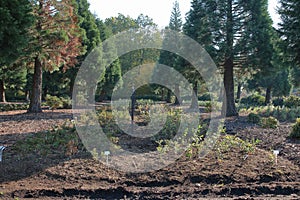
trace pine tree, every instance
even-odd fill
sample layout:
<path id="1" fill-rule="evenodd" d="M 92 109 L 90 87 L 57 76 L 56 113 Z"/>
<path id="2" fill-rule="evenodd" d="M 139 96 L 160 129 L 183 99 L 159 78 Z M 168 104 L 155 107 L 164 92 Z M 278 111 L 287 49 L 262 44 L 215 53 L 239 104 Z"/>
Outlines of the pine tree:
<path id="1" fill-rule="evenodd" d="M 170 36 L 167 31 L 169 30 L 179 32 L 183 31 L 182 30 L 182 23 L 181 14 L 178 1 L 175 1 L 171 14 L 171 15 L 168 27 L 166 29 L 166 34 L 164 38 L 163 45 L 172 45 L 175 47 L 180 48 L 180 44 L 178 44 L 179 39 L 175 40 L 174 38 L 170 38 Z M 178 71 L 180 71 L 181 62 L 180 61 L 180 57 L 170 52 L 165 51 L 161 51 L 159 59 L 159 63 L 173 68 Z M 176 96 L 175 103 L 173 104 L 177 105 L 181 102 L 180 97 L 179 83 L 177 84 L 176 84 L 174 90 Z M 166 101 L 171 104 L 171 90 L 167 88 L 167 94 Z M 161 74 L 160 77 L 162 79 L 172 79 L 169 74 Z M 170 44 L 172 43 L 176 42 L 175 43 L 177 44 Z M 158 73 L 160 72 L 155 72 Z"/>
<path id="2" fill-rule="evenodd" d="M 1 23 L 0 30 L 0 86 L 0 102 L 6 102 L 5 93 L 5 88 L 6 82 L 14 78 L 10 76 L 17 76 L 23 71 L 15 65 L 13 67 L 12 65 L 20 56 L 24 55 L 24 50 L 28 45 L 29 38 L 28 31 L 33 22 L 33 18 L 31 6 L 28 0 L 4 0 L 0 2 L 0 19 Z"/>
<path id="3" fill-rule="evenodd" d="M 75 65 L 77 61 L 76 59 L 83 51 L 81 43 L 82 29 L 79 28 L 78 24 L 79 22 L 75 7 L 76 5 L 73 0 L 58 1 L 52 0 L 47 1 L 45 0 L 31 0 L 33 11 L 36 18 L 35 23 L 31 30 L 32 40 L 30 44 L 32 48 L 28 51 L 32 51 L 31 56 L 27 58 L 28 63 L 32 63 L 34 67 L 33 86 L 30 103 L 28 111 L 33 113 L 42 112 L 41 106 L 42 88 L 42 77 L 43 69 L 50 71 L 58 70 L 62 65 L 64 70 Z"/>
<path id="4" fill-rule="evenodd" d="M 284 39 L 286 48 L 286 57 L 290 59 L 288 61 L 297 63 L 297 64 L 300 69 L 300 34 L 299 36 L 300 28 L 300 1 L 296 0 L 279 0 L 280 5 L 279 8 L 278 13 L 280 14 L 282 22 L 279 24 L 280 30 L 280 32 Z"/>

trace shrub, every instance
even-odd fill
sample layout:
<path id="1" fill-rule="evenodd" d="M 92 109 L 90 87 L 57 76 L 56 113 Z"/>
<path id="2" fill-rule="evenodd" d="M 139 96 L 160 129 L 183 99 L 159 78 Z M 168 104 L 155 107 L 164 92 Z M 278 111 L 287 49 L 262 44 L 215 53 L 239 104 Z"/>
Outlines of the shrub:
<path id="1" fill-rule="evenodd" d="M 300 118 L 297 118 L 296 123 L 293 125 L 292 130 L 289 137 L 292 138 L 296 139 L 300 139 Z"/>
<path id="2" fill-rule="evenodd" d="M 257 94 L 254 94 L 245 98 L 242 98 L 240 103 L 248 105 L 259 106 L 261 106 L 265 104 L 265 97 L 261 95 Z"/>
<path id="3" fill-rule="evenodd" d="M 260 123 L 263 128 L 272 128 L 274 129 L 278 127 L 279 123 L 279 121 L 275 118 L 271 116 L 270 117 L 262 118 Z"/>
<path id="4" fill-rule="evenodd" d="M 300 97 L 294 96 L 292 95 L 284 99 L 284 104 L 285 106 L 290 108 L 295 107 L 296 107 L 300 106 Z"/>
<path id="5" fill-rule="evenodd" d="M 248 120 L 248 122 L 255 123 L 256 124 L 260 122 L 261 120 L 261 118 L 258 114 L 254 113 L 250 113 L 247 118 Z"/>
<path id="6" fill-rule="evenodd" d="M 199 101 L 211 101 L 211 98 L 209 93 L 205 93 L 200 96 L 198 98 Z"/>
<path id="7" fill-rule="evenodd" d="M 7 111 L 22 110 L 27 110 L 29 106 L 28 104 L 0 104 L 0 111 Z"/>
<path id="8" fill-rule="evenodd" d="M 56 96 L 47 95 L 45 99 L 46 99 L 46 103 L 50 108 L 52 110 L 60 108 L 69 109 L 72 107 L 71 100 L 69 97 L 60 97 L 60 98 Z"/>
<path id="9" fill-rule="evenodd" d="M 60 98 L 56 96 L 47 95 L 45 99 L 47 104 L 50 108 L 52 110 L 63 107 L 63 104 Z"/>
<path id="10" fill-rule="evenodd" d="M 282 107 L 284 104 L 284 99 L 282 98 L 277 97 L 279 98 L 275 98 L 272 100 L 272 104 L 275 106 L 279 106 Z"/>
<path id="11" fill-rule="evenodd" d="M 60 97 L 60 99 L 62 103 L 62 108 L 67 109 L 71 109 L 72 107 L 72 102 L 70 98 L 71 97 Z"/>

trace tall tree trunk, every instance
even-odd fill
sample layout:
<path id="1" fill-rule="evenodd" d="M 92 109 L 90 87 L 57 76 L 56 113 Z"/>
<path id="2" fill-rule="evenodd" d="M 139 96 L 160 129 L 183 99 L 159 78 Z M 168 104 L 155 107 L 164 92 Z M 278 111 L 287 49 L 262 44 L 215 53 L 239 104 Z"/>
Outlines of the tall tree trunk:
<path id="1" fill-rule="evenodd" d="M 198 92 L 198 83 L 196 80 L 193 84 L 193 93 L 195 94 L 192 94 L 192 98 L 191 107 L 193 109 L 198 109 L 198 94 L 197 96 Z"/>
<path id="2" fill-rule="evenodd" d="M 163 87 L 161 90 L 161 100 L 164 101 L 164 93 L 165 89 Z"/>
<path id="3" fill-rule="evenodd" d="M 242 85 L 239 81 L 237 89 L 237 94 L 236 99 L 239 101 L 241 97 L 241 91 Z"/>
<path id="4" fill-rule="evenodd" d="M 223 104 L 224 104 L 223 109 L 226 109 L 224 110 L 223 111 L 223 115 L 224 113 L 226 117 L 235 116 L 237 116 L 238 115 L 235 104 L 234 97 L 234 89 L 233 70 L 233 60 L 230 58 L 226 60 L 224 70 L 224 80 L 225 94 L 225 98 Z"/>
<path id="5" fill-rule="evenodd" d="M 265 102 L 266 105 L 271 103 L 271 87 L 267 87 L 266 91 Z"/>
<path id="6" fill-rule="evenodd" d="M 28 111 L 30 113 L 37 113 L 42 112 L 41 104 L 42 92 L 42 65 L 38 57 L 36 57 L 35 60 L 34 69 L 33 82 L 33 86 L 32 90 L 30 103 Z"/>
<path id="7" fill-rule="evenodd" d="M 6 102 L 5 90 L 4 85 L 4 80 L 1 79 L 0 82 L 0 102 Z"/>
<path id="8" fill-rule="evenodd" d="M 171 90 L 169 89 L 167 89 L 167 94 L 166 101 L 167 103 L 171 103 Z"/>
<path id="9" fill-rule="evenodd" d="M 224 75 L 225 96 L 225 98 L 223 104 L 223 114 L 227 117 L 233 116 L 237 116 L 238 114 L 235 106 L 234 95 L 234 88 L 233 69 L 234 65 L 233 60 L 233 54 L 234 34 L 233 15 L 232 0 L 227 0 L 228 8 L 227 6 L 227 11 L 226 32 L 226 37 L 227 49 L 225 54 Z"/>
<path id="10" fill-rule="evenodd" d="M 175 92 L 174 90 L 175 94 L 175 101 L 174 105 L 179 105 L 181 102 L 180 91 L 179 84 L 175 84 Z"/>

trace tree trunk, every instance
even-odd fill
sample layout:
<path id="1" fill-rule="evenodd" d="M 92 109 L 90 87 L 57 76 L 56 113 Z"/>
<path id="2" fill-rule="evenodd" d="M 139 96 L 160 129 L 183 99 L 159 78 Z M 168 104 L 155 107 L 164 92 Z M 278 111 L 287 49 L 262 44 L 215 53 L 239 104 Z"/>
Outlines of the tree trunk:
<path id="1" fill-rule="evenodd" d="M 227 0 L 228 5 L 227 10 L 226 32 L 226 37 L 227 49 L 225 54 L 224 75 L 225 97 L 223 104 L 223 107 L 222 114 L 226 116 L 227 117 L 233 116 L 237 116 L 238 114 L 235 106 L 234 95 L 234 88 L 233 69 L 234 65 L 233 60 L 234 51 L 233 53 L 234 36 L 233 11 L 232 0 Z"/>
<path id="2" fill-rule="evenodd" d="M 267 105 L 271 103 L 271 87 L 267 87 L 266 92 L 265 100 L 265 104 Z"/>
<path id="3" fill-rule="evenodd" d="M 25 100 L 26 102 L 30 102 L 30 92 L 31 91 L 27 90 L 25 92 Z"/>
<path id="4" fill-rule="evenodd" d="M 171 103 L 171 90 L 169 89 L 167 89 L 167 94 L 166 101 L 167 103 Z"/>
<path id="5" fill-rule="evenodd" d="M 42 65 L 38 57 L 36 58 L 35 59 L 34 69 L 33 82 L 33 86 L 32 90 L 30 103 L 28 111 L 30 113 L 37 113 L 42 112 L 41 104 L 42 92 Z"/>
<path id="6" fill-rule="evenodd" d="M 161 100 L 164 101 L 164 93 L 165 89 L 163 87 L 161 90 Z"/>
<path id="7" fill-rule="evenodd" d="M 0 102 L 6 102 L 5 91 L 4 84 L 4 80 L 0 80 Z"/>
<path id="8" fill-rule="evenodd" d="M 241 92 L 242 84 L 240 83 L 238 83 L 237 91 L 237 95 L 236 99 L 239 101 L 241 97 Z"/>
<path id="9" fill-rule="evenodd" d="M 198 94 L 197 96 L 198 92 L 198 84 L 196 80 L 193 84 L 193 92 L 192 97 L 191 108 L 194 109 L 198 109 Z"/>
<path id="10" fill-rule="evenodd" d="M 175 92 L 174 90 L 175 94 L 175 101 L 174 105 L 180 105 L 181 101 L 180 92 L 179 84 L 175 84 Z"/>
<path id="11" fill-rule="evenodd" d="M 234 89 L 233 70 L 233 60 L 230 58 L 226 60 L 224 70 L 224 80 L 225 94 L 225 98 L 223 104 L 226 106 L 223 106 L 223 115 L 225 114 L 226 117 L 235 116 L 237 116 L 238 115 L 235 104 L 234 97 Z"/>

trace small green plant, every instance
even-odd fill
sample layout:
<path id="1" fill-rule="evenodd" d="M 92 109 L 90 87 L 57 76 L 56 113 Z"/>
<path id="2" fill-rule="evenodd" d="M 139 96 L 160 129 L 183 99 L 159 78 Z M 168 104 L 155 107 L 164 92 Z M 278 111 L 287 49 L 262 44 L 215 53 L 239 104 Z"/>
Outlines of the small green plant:
<path id="1" fill-rule="evenodd" d="M 250 122 L 256 124 L 260 123 L 261 119 L 261 117 L 257 114 L 252 112 L 252 113 L 249 114 L 247 118 L 248 122 Z"/>
<path id="2" fill-rule="evenodd" d="M 292 95 L 284 99 L 284 104 L 285 106 L 290 108 L 295 107 L 296 107 L 300 106 L 300 97 L 294 96 Z"/>
<path id="3" fill-rule="evenodd" d="M 263 106 L 265 103 L 265 97 L 261 95 L 257 94 L 252 94 L 252 95 L 245 98 L 242 98 L 240 102 L 242 104 L 256 106 Z"/>
<path id="4" fill-rule="evenodd" d="M 295 139 L 300 139 L 300 118 L 297 118 L 296 123 L 293 125 L 292 130 L 289 137 Z"/>
<path id="5" fill-rule="evenodd" d="M 279 125 L 279 121 L 275 118 L 271 116 L 270 117 L 266 117 L 261 119 L 260 125 L 264 128 L 270 128 L 274 129 L 278 127 Z"/>
<path id="6" fill-rule="evenodd" d="M 243 140 L 235 136 L 230 135 L 226 135 L 218 140 L 214 148 L 214 150 L 218 159 L 222 159 L 221 160 L 225 158 L 225 154 L 231 151 L 235 150 L 239 150 L 246 155 L 250 154 L 254 152 L 258 143 L 260 143 L 260 140 L 256 139 L 252 139 L 251 141 L 247 140 Z"/>
<path id="7" fill-rule="evenodd" d="M 47 104 L 50 108 L 52 111 L 58 108 L 64 107 L 63 106 L 63 104 L 60 98 L 56 96 L 47 95 L 45 99 Z"/>

